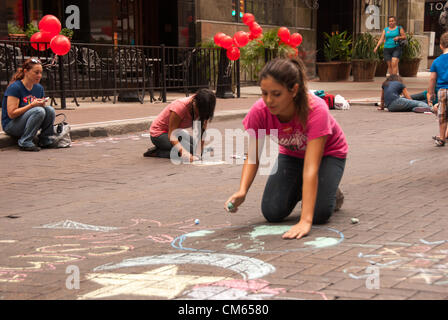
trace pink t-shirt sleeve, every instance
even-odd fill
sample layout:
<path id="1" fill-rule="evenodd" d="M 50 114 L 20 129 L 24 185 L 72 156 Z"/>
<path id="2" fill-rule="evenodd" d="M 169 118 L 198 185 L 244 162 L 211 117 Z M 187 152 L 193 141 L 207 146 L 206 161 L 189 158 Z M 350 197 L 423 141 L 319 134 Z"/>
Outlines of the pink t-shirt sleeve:
<path id="1" fill-rule="evenodd" d="M 307 124 L 307 135 L 308 141 L 313 140 L 319 138 L 323 136 L 331 135 L 333 132 L 331 124 L 330 114 L 327 106 L 324 100 L 317 97 L 313 98 L 311 102 L 311 106 L 312 111 L 309 116 Z"/>

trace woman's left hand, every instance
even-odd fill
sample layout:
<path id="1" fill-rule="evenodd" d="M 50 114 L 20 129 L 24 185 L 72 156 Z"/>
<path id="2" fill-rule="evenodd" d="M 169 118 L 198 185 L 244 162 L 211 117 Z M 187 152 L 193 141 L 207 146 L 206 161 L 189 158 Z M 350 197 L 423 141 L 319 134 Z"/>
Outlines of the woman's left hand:
<path id="1" fill-rule="evenodd" d="M 284 239 L 299 239 L 308 235 L 311 230 L 312 224 L 312 223 L 301 221 L 299 223 L 295 225 L 281 237 Z"/>

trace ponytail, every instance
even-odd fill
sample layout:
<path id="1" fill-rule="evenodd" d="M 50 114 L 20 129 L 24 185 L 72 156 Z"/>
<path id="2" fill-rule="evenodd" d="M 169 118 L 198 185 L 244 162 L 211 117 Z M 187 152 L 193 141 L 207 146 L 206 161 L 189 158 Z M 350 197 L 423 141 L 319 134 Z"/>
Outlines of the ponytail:
<path id="1" fill-rule="evenodd" d="M 23 80 L 25 75 L 24 70 L 23 68 L 18 68 L 17 72 L 13 75 L 8 85 L 9 86 L 18 80 Z"/>

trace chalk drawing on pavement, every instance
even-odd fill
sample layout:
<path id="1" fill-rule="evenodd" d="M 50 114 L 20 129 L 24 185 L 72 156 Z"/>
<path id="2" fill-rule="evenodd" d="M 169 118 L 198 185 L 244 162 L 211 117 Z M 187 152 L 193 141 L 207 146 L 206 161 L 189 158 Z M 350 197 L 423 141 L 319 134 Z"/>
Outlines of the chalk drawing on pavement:
<path id="1" fill-rule="evenodd" d="M 275 268 L 270 264 L 257 259 L 244 256 L 214 253 L 180 253 L 178 254 L 171 254 L 150 256 L 128 259 L 116 264 L 112 263 L 100 266 L 94 269 L 94 273 L 87 275 L 87 279 L 102 285 L 101 289 L 79 296 L 79 299 L 97 299 L 120 295 L 136 295 L 150 297 L 160 297 L 168 299 L 180 298 L 185 295 L 190 299 L 250 299 L 270 298 L 286 291 L 282 288 L 270 288 L 268 282 L 258 279 L 275 272 Z M 242 279 L 236 279 L 224 276 L 209 276 L 185 274 L 185 272 L 179 272 L 179 268 L 185 265 L 199 265 L 224 269 L 238 274 Z M 128 268 L 155 266 L 163 265 L 153 270 L 138 274 L 114 273 L 99 273 L 97 272 Z"/>
<path id="2" fill-rule="evenodd" d="M 237 300 L 241 299 L 248 300 L 256 300 L 269 299 L 286 292 L 285 288 L 274 288 L 270 287 L 270 283 L 262 279 L 250 280 L 225 279 L 213 283 L 199 284 L 192 288 L 192 289 L 183 293 L 188 298 L 202 300 Z"/>
<path id="3" fill-rule="evenodd" d="M 89 257 L 107 257 L 122 254 L 134 249 L 128 245 L 107 245 L 85 246 L 78 244 L 60 244 L 42 247 L 35 249 L 35 253 L 17 255 L 9 257 L 10 265 L 0 265 L 0 282 L 19 282 L 25 280 L 27 274 L 45 271 L 54 270 L 60 265 L 72 264 L 86 259 Z"/>
<path id="4" fill-rule="evenodd" d="M 269 253 L 290 252 L 306 250 L 327 248 L 337 245 L 344 241 L 344 235 L 340 231 L 330 228 L 313 226 L 313 233 L 316 237 L 311 241 L 287 241 L 281 238 L 281 235 L 290 229 L 292 225 L 260 225 L 258 226 L 233 226 L 216 229 L 202 230 L 201 233 L 196 232 L 184 234 L 176 237 L 171 244 L 173 248 L 186 251 L 197 252 L 204 252 L 253 253 L 260 252 Z M 237 235 L 232 237 L 228 234 Z"/>
<path id="5" fill-rule="evenodd" d="M 129 267 L 138 267 L 152 265 L 172 265 L 195 264 L 223 268 L 238 273 L 243 279 L 248 280 L 261 278 L 276 271 L 273 266 L 258 259 L 237 255 L 233 255 L 217 253 L 180 253 L 178 254 L 171 254 L 155 256 L 150 256 L 128 259 L 116 264 L 108 264 L 97 267 L 94 270 L 95 272 L 112 270 Z"/>
<path id="6" fill-rule="evenodd" d="M 81 230 L 85 230 L 103 232 L 107 232 L 119 229 L 115 227 L 113 227 L 97 226 L 85 224 L 82 223 L 69 220 L 64 220 L 66 221 L 62 221 L 54 223 L 44 225 L 39 227 L 34 227 L 36 228 L 53 229 L 62 229 Z"/>
<path id="7" fill-rule="evenodd" d="M 423 282 L 427 285 L 448 285 L 448 250 L 447 241 L 439 241 L 429 242 L 422 239 L 420 244 L 403 244 L 395 246 L 383 247 L 368 254 L 359 253 L 357 258 L 364 259 L 365 264 L 361 266 L 351 266 L 343 270 L 351 279 L 366 279 L 371 275 L 366 273 L 366 269 L 370 266 L 374 266 L 380 269 L 380 274 L 382 269 L 395 271 L 400 281 Z"/>
<path id="8" fill-rule="evenodd" d="M 175 298 L 179 295 L 189 286 L 204 283 L 211 283 L 226 279 L 225 277 L 185 275 L 178 273 L 178 266 L 174 265 L 168 265 L 140 274 L 103 273 L 87 274 L 86 279 L 104 286 L 102 288 L 78 297 L 79 300 L 108 298 L 120 295 L 128 295 L 152 297 L 159 297 L 167 299 L 171 299 Z"/>

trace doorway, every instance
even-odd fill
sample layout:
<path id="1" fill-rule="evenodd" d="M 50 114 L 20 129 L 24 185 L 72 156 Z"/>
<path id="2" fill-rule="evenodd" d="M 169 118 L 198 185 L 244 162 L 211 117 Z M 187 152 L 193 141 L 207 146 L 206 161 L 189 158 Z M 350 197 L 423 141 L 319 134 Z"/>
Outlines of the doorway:
<path id="1" fill-rule="evenodd" d="M 357 0 L 349 1 L 344 1 L 342 6 L 342 2 L 331 0 L 319 0 L 319 8 L 317 12 L 317 52 L 316 61 L 320 62 L 324 61 L 324 56 L 323 51 L 325 39 L 323 33 L 324 32 L 329 33 L 338 31 L 341 32 L 346 31 L 350 34 L 353 34 L 354 26 L 353 28 L 354 20 L 354 9 L 353 2 Z"/>

